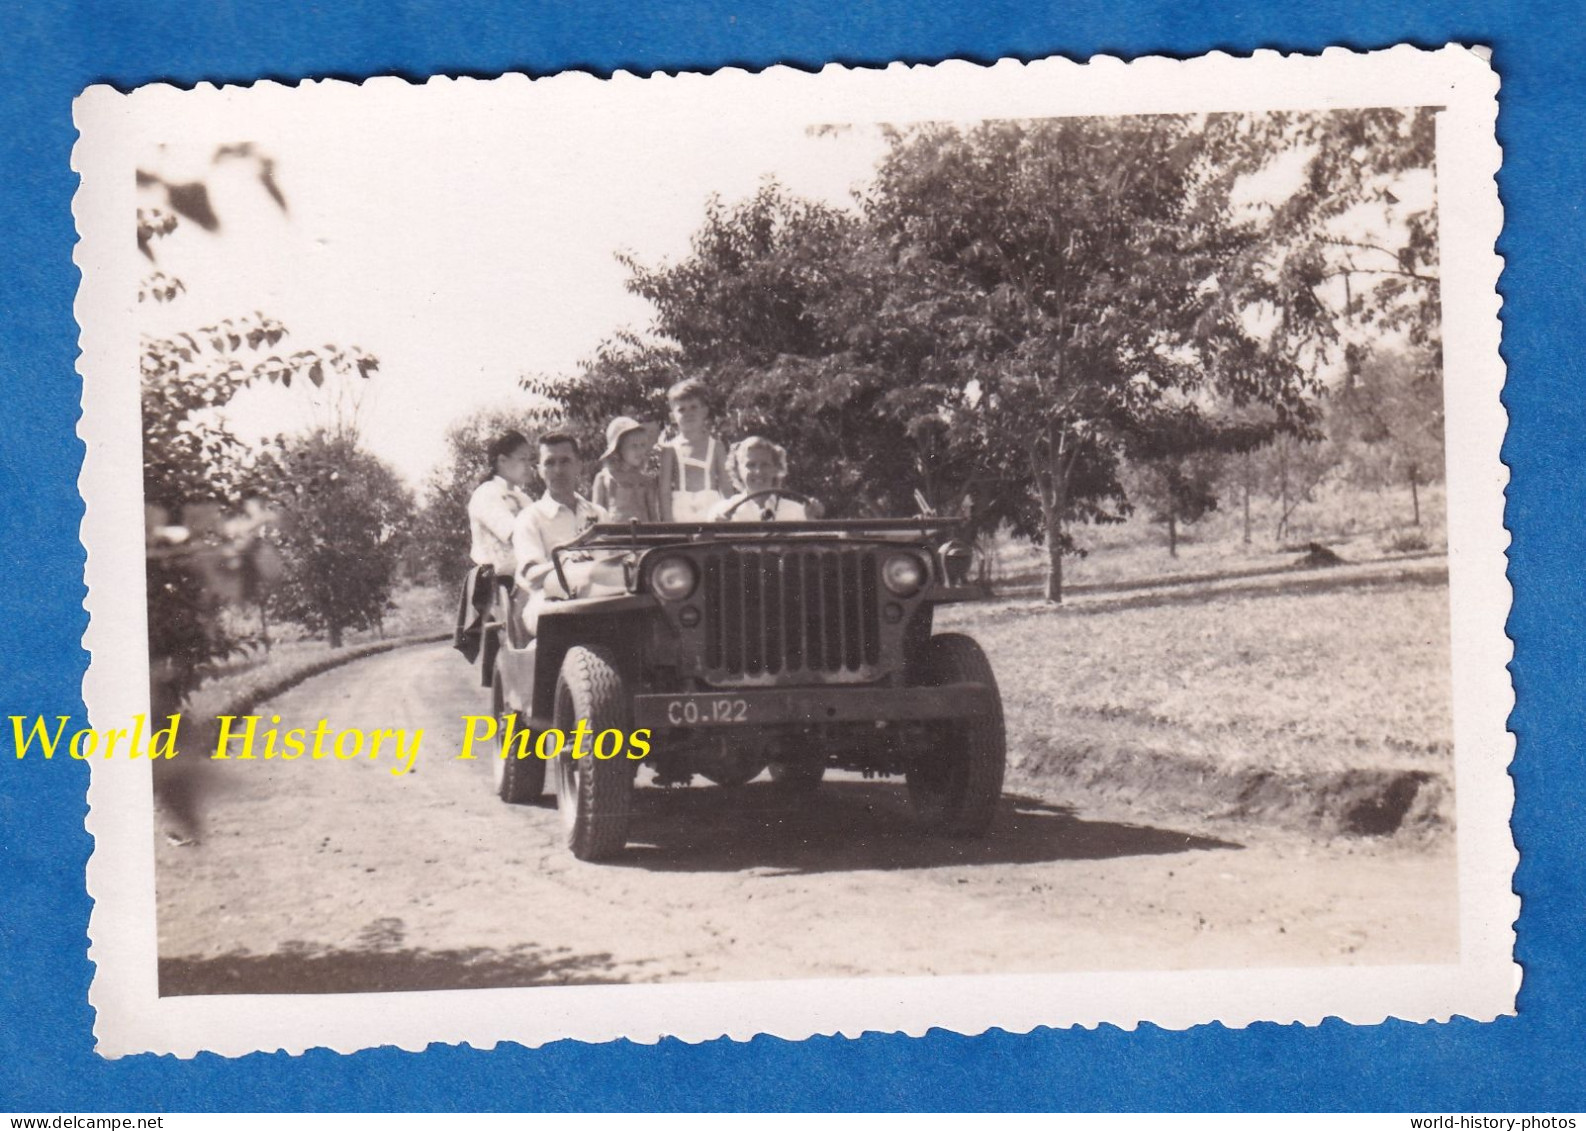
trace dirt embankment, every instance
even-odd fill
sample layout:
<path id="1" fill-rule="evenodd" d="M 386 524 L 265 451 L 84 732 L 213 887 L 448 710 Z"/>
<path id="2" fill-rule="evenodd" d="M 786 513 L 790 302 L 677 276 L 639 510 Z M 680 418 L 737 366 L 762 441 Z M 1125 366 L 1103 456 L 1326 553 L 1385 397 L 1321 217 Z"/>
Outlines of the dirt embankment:
<path id="1" fill-rule="evenodd" d="M 1024 759 L 1011 771 L 1010 782 L 1038 787 L 1071 789 L 1097 803 L 1166 818 L 1265 823 L 1317 836 L 1427 836 L 1447 831 L 1452 825 L 1453 797 L 1448 775 L 1436 771 L 1383 767 L 1272 770 L 1221 765 L 1214 761 L 1119 744 L 1116 726 L 1092 743 L 1076 742 L 1062 751 L 1042 751 Z"/>

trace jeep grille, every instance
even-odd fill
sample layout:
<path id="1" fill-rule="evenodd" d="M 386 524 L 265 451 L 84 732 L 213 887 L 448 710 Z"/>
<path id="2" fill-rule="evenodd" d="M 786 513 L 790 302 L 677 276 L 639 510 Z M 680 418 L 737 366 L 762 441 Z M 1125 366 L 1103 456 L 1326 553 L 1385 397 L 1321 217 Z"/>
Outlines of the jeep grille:
<path id="1" fill-rule="evenodd" d="M 872 549 L 815 549 L 771 547 L 763 549 L 725 549 L 706 552 L 702 562 L 706 667 L 711 675 L 722 677 L 814 673 L 859 673 L 876 667 L 882 651 L 879 616 L 877 554 Z"/>

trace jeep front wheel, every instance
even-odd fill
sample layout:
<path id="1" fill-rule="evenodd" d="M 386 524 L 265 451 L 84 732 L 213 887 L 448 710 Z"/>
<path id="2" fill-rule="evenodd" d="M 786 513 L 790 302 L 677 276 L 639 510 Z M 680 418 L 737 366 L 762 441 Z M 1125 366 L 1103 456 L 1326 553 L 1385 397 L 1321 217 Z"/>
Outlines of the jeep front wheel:
<path id="1" fill-rule="evenodd" d="M 574 729 L 585 719 L 591 737 L 613 727 L 627 734 L 630 704 L 623 678 L 608 652 L 600 648 L 570 647 L 559 671 L 554 704 L 554 726 L 569 737 L 555 761 L 558 808 L 568 847 L 579 860 L 594 861 L 612 858 L 625 847 L 631 811 L 634 774 L 633 763 L 623 758 L 598 759 L 586 748 L 583 758 L 573 758 Z"/>
<path id="2" fill-rule="evenodd" d="M 941 738 L 931 748 L 918 751 L 905 774 L 909 798 L 922 824 L 931 830 L 954 836 L 980 836 L 988 829 L 1000 798 L 1006 763 L 1006 743 L 1001 701 L 992 669 L 979 645 L 970 637 L 952 633 L 932 636 L 921 669 L 922 686 L 943 686 L 956 683 L 980 683 L 992 691 L 992 711 L 986 715 L 950 721 L 941 728 Z"/>
<path id="3" fill-rule="evenodd" d="M 507 708 L 502 674 L 498 667 L 492 677 L 492 711 L 497 723 L 496 747 L 493 767 L 495 787 L 498 796 L 503 802 L 516 805 L 530 804 L 538 800 L 544 791 L 545 777 L 545 763 L 535 756 L 531 742 L 528 746 L 528 758 L 518 759 L 514 750 L 504 748 L 509 721 L 515 726 L 520 722 L 518 714 Z"/>

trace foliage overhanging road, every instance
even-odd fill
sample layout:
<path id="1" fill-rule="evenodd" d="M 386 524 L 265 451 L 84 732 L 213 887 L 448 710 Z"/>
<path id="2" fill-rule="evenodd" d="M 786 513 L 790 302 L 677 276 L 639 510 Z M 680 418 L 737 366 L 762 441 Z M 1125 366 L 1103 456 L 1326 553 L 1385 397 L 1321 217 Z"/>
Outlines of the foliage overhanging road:
<path id="1" fill-rule="evenodd" d="M 162 993 L 393 990 L 593 982 L 1450 961 L 1457 945 L 1451 845 L 1311 840 L 1257 827 L 1157 825 L 1139 815 L 1106 811 L 1060 784 L 1010 795 L 990 838 L 970 844 L 922 837 L 910 825 L 900 783 L 838 778 L 807 799 L 785 800 L 764 780 L 734 792 L 700 784 L 680 791 L 643 787 L 629 853 L 617 865 L 582 865 L 562 850 L 553 808 L 504 806 L 491 795 L 489 762 L 458 760 L 464 716 L 489 709 L 476 672 L 443 644 L 381 654 L 324 674 L 258 708 L 287 726 L 426 729 L 416 773 L 396 778 L 390 761 L 203 764 L 204 835 L 196 846 L 157 845 Z"/>

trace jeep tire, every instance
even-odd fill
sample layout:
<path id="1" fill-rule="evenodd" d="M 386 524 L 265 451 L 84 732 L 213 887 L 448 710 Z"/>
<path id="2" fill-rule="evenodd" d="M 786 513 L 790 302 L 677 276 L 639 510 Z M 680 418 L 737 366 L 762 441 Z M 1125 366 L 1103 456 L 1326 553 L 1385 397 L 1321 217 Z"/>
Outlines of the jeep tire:
<path id="1" fill-rule="evenodd" d="M 626 844 L 632 804 L 634 766 L 628 759 L 617 757 L 599 761 L 588 750 L 582 758 L 572 758 L 572 735 L 579 720 L 587 720 L 591 737 L 611 727 L 628 733 L 630 702 L 624 680 L 609 652 L 599 647 L 571 647 L 563 658 L 555 690 L 554 725 L 570 738 L 555 760 L 558 809 L 567 845 L 577 859 L 588 861 L 608 860 L 622 851 Z"/>
<path id="2" fill-rule="evenodd" d="M 941 740 L 917 753 L 906 774 L 908 796 L 920 822 L 928 829 L 952 836 L 980 836 L 989 828 L 1000 798 L 1006 763 L 1006 739 L 1001 701 L 992 669 L 979 645 L 967 635 L 949 633 L 932 636 L 920 669 L 920 685 L 935 686 L 970 682 L 986 685 L 993 691 L 993 710 L 988 715 L 951 721 L 941 728 Z"/>
<path id="3" fill-rule="evenodd" d="M 493 674 L 491 688 L 492 713 L 497 722 L 496 743 L 493 771 L 496 793 L 503 802 L 516 805 L 532 804 L 538 800 L 544 791 L 545 779 L 545 764 L 530 750 L 528 758 L 519 759 L 513 756 L 513 751 L 503 749 L 508 721 L 519 722 L 519 715 L 507 708 L 502 674 L 499 668 Z"/>

